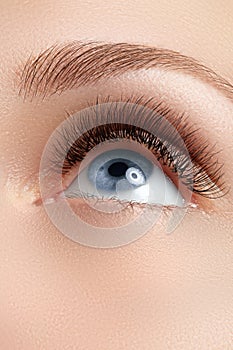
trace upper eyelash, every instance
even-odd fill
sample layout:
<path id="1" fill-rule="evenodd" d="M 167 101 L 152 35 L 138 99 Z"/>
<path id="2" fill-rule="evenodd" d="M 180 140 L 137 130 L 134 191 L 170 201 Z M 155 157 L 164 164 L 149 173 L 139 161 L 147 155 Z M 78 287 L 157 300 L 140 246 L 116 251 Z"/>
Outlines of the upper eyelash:
<path id="1" fill-rule="evenodd" d="M 161 102 L 157 102 L 154 98 L 147 99 L 143 96 L 138 97 L 134 96 L 122 102 L 127 106 L 127 115 L 124 115 L 124 108 L 120 109 L 116 107 L 116 101 L 111 101 L 111 96 L 101 100 L 97 97 L 96 104 L 98 107 L 95 117 L 100 119 L 103 118 L 101 107 L 102 103 L 110 103 L 108 111 L 109 123 L 93 128 L 93 122 L 89 118 L 87 109 L 83 110 L 84 116 L 79 126 L 68 112 L 68 127 L 63 127 L 59 133 L 51 160 L 54 167 L 61 162 L 61 159 L 65 159 L 62 170 L 64 175 L 77 163 L 83 160 L 86 154 L 97 144 L 107 140 L 122 137 L 137 141 L 146 145 L 148 149 L 152 151 L 158 160 L 171 168 L 188 188 L 193 192 L 208 198 L 217 198 L 223 196 L 227 190 L 223 179 L 222 164 L 219 163 L 216 157 L 217 153 L 214 146 L 210 147 L 208 141 L 200 137 L 200 129 L 190 124 L 189 119 L 186 113 L 177 113 L 174 117 L 174 111 Z M 193 165 L 191 169 L 187 167 L 188 159 L 187 155 L 180 152 L 180 138 L 176 136 L 179 134 L 186 147 Z M 162 138 L 157 138 L 145 131 L 153 122 Z M 139 117 L 146 129 L 133 126 L 134 122 L 138 120 Z M 75 135 L 79 135 L 82 129 L 88 130 L 71 145 L 69 140 L 75 140 Z M 152 112 L 143 116 L 144 109 L 149 107 Z M 165 118 L 171 122 L 172 127 L 162 121 Z M 116 113 L 118 113 L 117 118 L 117 124 L 115 121 Z M 179 133 L 174 133 L 174 127 Z M 128 124 L 132 121 L 132 125 Z"/>

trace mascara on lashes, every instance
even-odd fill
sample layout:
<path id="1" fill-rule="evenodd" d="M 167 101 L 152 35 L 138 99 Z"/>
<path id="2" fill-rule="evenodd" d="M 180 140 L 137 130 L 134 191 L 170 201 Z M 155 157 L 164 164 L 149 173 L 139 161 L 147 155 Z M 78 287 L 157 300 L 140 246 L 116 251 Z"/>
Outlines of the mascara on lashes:
<path id="1" fill-rule="evenodd" d="M 132 96 L 131 98 L 121 103 L 109 101 L 106 109 L 106 98 L 103 104 L 98 97 L 95 114 L 95 118 L 99 121 L 99 126 L 94 126 L 95 124 L 89 113 L 91 106 L 81 111 L 82 117 L 79 124 L 71 117 L 67 119 L 68 123 L 59 133 L 53 155 L 53 168 L 64 159 L 62 170 L 63 175 L 67 174 L 77 163 L 82 161 L 87 153 L 98 144 L 107 140 L 114 140 L 118 138 L 129 139 L 140 143 L 146 146 L 162 164 L 168 166 L 181 180 L 184 185 L 192 192 L 207 198 L 213 199 L 220 197 L 224 194 L 225 186 L 223 180 L 222 165 L 219 165 L 214 148 L 210 146 L 207 140 L 203 139 L 200 135 L 200 130 L 189 123 L 188 116 L 184 113 L 177 113 L 163 103 L 155 100 L 153 98 L 147 99 L 143 96 L 138 97 Z M 152 127 L 156 130 L 158 137 L 147 131 Z M 188 155 L 182 151 L 182 141 L 187 149 Z M 194 165 L 190 168 L 189 157 Z M 142 127 L 136 127 L 139 120 Z M 77 140 L 73 143 L 68 140 Z"/>

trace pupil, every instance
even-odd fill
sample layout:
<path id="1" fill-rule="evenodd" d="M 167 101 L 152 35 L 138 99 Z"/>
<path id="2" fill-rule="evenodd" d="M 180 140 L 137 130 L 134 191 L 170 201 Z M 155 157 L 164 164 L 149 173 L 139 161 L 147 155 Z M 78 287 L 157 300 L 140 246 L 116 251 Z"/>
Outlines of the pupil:
<path id="1" fill-rule="evenodd" d="M 137 178 L 137 174 L 135 173 L 133 173 L 131 174 L 132 178 L 136 179 Z"/>
<path id="2" fill-rule="evenodd" d="M 111 176 L 116 177 L 120 177 L 124 175 L 125 175 L 126 171 L 128 168 L 128 166 L 123 162 L 116 162 L 112 164 L 111 164 L 108 169 L 108 172 Z"/>

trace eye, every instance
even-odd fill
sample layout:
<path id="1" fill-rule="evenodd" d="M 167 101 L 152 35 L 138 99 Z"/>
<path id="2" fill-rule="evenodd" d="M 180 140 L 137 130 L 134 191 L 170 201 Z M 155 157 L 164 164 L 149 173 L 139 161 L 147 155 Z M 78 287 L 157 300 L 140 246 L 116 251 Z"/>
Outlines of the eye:
<path id="1" fill-rule="evenodd" d="M 167 221 L 167 233 L 172 232 L 184 216 L 187 207 L 196 206 L 196 196 L 206 198 L 215 198 L 222 195 L 224 184 L 222 180 L 221 165 L 216 159 L 216 154 L 202 137 L 199 129 L 190 124 L 187 116 L 151 99 L 146 100 L 135 98 L 134 102 L 130 101 L 105 102 L 94 104 L 68 117 L 54 132 L 49 139 L 42 155 L 40 166 L 40 181 L 41 199 L 50 218 L 60 231 L 73 240 L 88 246 L 101 247 L 114 247 L 127 244 L 143 235 L 160 220 L 165 208 L 171 217 Z"/>
<path id="2" fill-rule="evenodd" d="M 146 202 L 152 204 L 184 206 L 184 196 L 187 203 L 194 194 L 209 198 L 215 198 L 221 195 L 224 185 L 222 181 L 221 164 L 216 160 L 215 153 L 200 135 L 200 131 L 189 124 L 187 118 L 183 113 L 179 114 L 158 103 L 148 107 L 151 98 L 142 104 L 142 100 L 136 98 L 136 103 L 127 102 L 119 102 L 99 103 L 83 110 L 67 119 L 58 127 L 50 138 L 42 158 L 41 167 L 42 173 L 46 172 L 53 178 L 55 172 L 62 175 L 62 182 L 66 184 L 60 188 L 67 197 L 74 198 L 82 193 L 88 196 L 98 197 L 106 199 L 114 197 L 123 200 Z M 100 145 L 105 145 L 98 154 L 92 152 Z M 124 141 L 128 141 L 125 148 L 118 146 Z M 81 163 L 82 167 L 76 179 L 77 169 Z M 185 193 L 180 193 L 181 187 Z M 139 150 L 138 145 L 142 146 Z"/>
<path id="3" fill-rule="evenodd" d="M 107 199 L 115 198 L 124 201 L 140 203 L 146 203 L 150 204 L 184 206 L 184 200 L 175 185 L 163 171 L 157 161 L 157 165 L 151 160 L 147 159 L 145 154 L 143 155 L 128 149 L 114 149 L 102 153 L 97 156 L 91 161 L 89 165 L 85 166 L 71 184 L 64 192 L 66 197 L 74 198 L 80 196 L 80 193 L 85 193 L 96 198 Z M 114 146 L 117 147 L 117 141 Z"/>

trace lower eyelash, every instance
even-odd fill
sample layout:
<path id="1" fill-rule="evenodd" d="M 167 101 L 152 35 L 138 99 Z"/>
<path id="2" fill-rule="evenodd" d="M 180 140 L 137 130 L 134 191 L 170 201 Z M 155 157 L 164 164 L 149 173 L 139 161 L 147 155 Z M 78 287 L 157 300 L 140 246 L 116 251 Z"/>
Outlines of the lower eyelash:
<path id="1" fill-rule="evenodd" d="M 95 116 L 100 122 L 100 126 L 93 127 L 94 124 L 88 113 L 88 108 L 80 112 L 84 115 L 80 120 L 80 125 L 68 114 L 68 123 L 59 133 L 51 160 L 54 169 L 56 169 L 56 164 L 60 164 L 61 160 L 65 159 L 62 170 L 63 175 L 67 174 L 77 163 L 82 161 L 90 150 L 98 144 L 107 140 L 113 141 L 120 138 L 132 140 L 144 145 L 151 151 L 160 162 L 165 165 L 180 178 L 184 185 L 194 193 L 209 198 L 218 198 L 225 194 L 226 188 L 223 180 L 222 165 L 218 163 L 215 150 L 209 146 L 208 141 L 200 137 L 200 129 L 189 123 L 188 116 L 184 113 L 176 113 L 163 103 L 155 101 L 153 98 L 147 99 L 143 96 L 139 97 L 132 96 L 131 98 L 125 101 L 119 101 L 123 103 L 121 108 L 117 107 L 117 102 L 111 102 L 110 97 L 102 101 L 98 98 L 96 102 L 97 108 Z M 152 125 L 157 131 L 158 137 L 147 131 Z M 185 144 L 188 154 L 182 151 L 182 142 Z M 79 137 L 75 139 L 75 135 L 80 135 L 80 130 L 88 130 Z M 139 119 L 143 128 L 134 125 Z M 109 104 L 108 109 L 101 107 L 104 102 Z M 101 120 L 105 121 L 107 116 L 108 123 L 101 125 Z M 72 145 L 69 140 L 77 139 Z M 190 158 L 193 165 L 190 168 Z M 170 123 L 164 122 L 166 119 Z"/>

